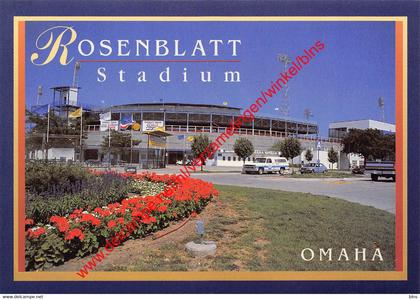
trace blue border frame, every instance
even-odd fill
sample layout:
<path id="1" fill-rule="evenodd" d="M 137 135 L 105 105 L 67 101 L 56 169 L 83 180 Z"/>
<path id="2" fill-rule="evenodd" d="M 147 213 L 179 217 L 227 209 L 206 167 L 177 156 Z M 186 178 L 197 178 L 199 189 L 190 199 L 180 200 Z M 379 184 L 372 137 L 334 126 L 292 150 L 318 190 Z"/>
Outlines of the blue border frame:
<path id="1" fill-rule="evenodd" d="M 418 98 L 420 94 L 419 85 L 419 53 L 415 49 L 420 43 L 419 37 L 420 1 L 304 1 L 251 1 L 209 2 L 171 1 L 171 10 L 168 10 L 168 1 L 97 1 L 89 3 L 79 0 L 62 2 L 47 1 L 23 1 L 3 0 L 0 4 L 0 64 L 1 68 L 0 77 L 1 86 L 0 93 L 1 103 L 0 107 L 1 127 L 0 142 L 1 146 L 0 159 L 0 190 L 1 194 L 0 209 L 0 231 L 2 235 L 0 242 L 0 267 L 2 275 L 0 282 L 0 293 L 22 294 L 27 293 L 203 293 L 408 293 L 415 294 L 420 292 L 419 261 L 419 203 L 420 185 L 419 160 L 420 114 Z M 408 281 L 258 281 L 191 282 L 187 281 L 155 282 L 13 282 L 13 109 L 13 17 L 17 15 L 35 15 L 140 16 L 159 16 L 198 16 L 202 15 L 223 16 L 229 15 L 236 16 L 251 15 L 262 16 L 303 16 L 308 15 L 317 16 L 356 15 L 375 16 L 408 16 L 408 196 Z"/>

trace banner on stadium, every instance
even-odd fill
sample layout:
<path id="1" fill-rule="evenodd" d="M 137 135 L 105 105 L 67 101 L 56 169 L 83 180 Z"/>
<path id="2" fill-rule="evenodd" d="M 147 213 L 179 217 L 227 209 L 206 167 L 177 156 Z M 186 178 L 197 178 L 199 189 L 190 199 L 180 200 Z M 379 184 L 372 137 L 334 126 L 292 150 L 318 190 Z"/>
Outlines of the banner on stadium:
<path id="1" fill-rule="evenodd" d="M 160 149 L 166 148 L 166 140 L 163 138 L 156 136 L 150 135 L 149 138 L 149 147 L 152 148 L 162 148 Z"/>
<path id="2" fill-rule="evenodd" d="M 148 132 L 157 130 L 164 131 L 164 123 L 165 122 L 161 121 L 146 120 L 142 122 L 142 128 L 143 132 Z"/>
<path id="3" fill-rule="evenodd" d="M 109 121 L 103 120 L 101 120 L 100 125 L 100 131 L 108 131 L 108 129 L 116 131 L 118 131 L 118 127 L 119 123 L 118 121 L 113 121 L 107 120 Z"/>

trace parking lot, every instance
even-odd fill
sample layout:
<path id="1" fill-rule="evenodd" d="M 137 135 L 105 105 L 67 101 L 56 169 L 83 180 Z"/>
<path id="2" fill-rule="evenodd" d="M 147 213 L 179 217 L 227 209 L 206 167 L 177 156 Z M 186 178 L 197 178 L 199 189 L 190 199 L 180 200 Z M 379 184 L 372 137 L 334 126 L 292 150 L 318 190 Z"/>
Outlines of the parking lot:
<path id="1" fill-rule="evenodd" d="M 215 168 L 206 168 L 208 172 L 197 172 L 192 174 L 192 177 L 199 178 L 217 184 L 272 189 L 296 192 L 301 192 L 340 198 L 353 202 L 375 207 L 395 214 L 395 183 L 390 180 L 384 179 L 377 182 L 371 181 L 369 176 L 365 176 L 346 178 L 293 178 L 281 176 L 277 174 L 254 175 L 252 174 L 241 174 L 239 169 L 213 167 Z M 171 166 L 165 169 L 153 170 L 159 173 L 172 173 L 179 174 L 180 167 Z"/>

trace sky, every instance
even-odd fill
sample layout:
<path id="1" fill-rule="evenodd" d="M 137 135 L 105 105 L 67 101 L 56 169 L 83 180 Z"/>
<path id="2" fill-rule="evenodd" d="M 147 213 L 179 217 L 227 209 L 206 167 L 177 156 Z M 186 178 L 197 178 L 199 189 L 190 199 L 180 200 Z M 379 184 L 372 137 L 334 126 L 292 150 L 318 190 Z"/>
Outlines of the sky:
<path id="1" fill-rule="evenodd" d="M 246 108 L 260 96 L 260 91 L 268 88 L 284 69 L 277 59 L 277 54 L 286 53 L 293 59 L 321 40 L 326 46 L 289 83 L 290 118 L 303 119 L 305 107 L 312 111 L 311 121 L 318 123 L 321 136 L 327 136 L 329 122 L 362 119 L 381 119 L 381 113 L 377 104 L 379 96 L 385 99 L 385 121 L 395 123 L 395 39 L 393 22 L 287 22 L 27 22 L 26 33 L 26 106 L 35 105 L 38 85 L 44 86 L 40 104 L 52 102 L 51 87 L 71 85 L 75 60 L 83 59 L 162 59 L 239 60 L 239 62 L 207 63 L 176 63 L 82 62 L 77 83 L 81 88 L 78 100 L 96 107 L 105 107 L 116 104 L 158 102 L 200 103 L 221 105 L 225 100 L 229 106 Z M 69 47 L 69 57 L 75 57 L 67 66 L 60 65 L 57 56 L 49 64 L 41 66 L 34 65 L 30 58 L 33 52 L 39 53 L 38 63 L 46 59 L 48 49 L 42 51 L 36 48 L 36 40 L 40 33 L 53 26 L 73 26 L 78 36 Z M 135 39 L 167 39 L 171 54 L 164 57 L 135 56 Z M 283 97 L 276 95 L 259 111 L 266 115 L 280 116 L 275 108 L 280 106 Z M 83 57 L 76 48 L 82 39 L 90 39 L 95 45 L 95 51 L 91 56 Z M 130 57 L 118 57 L 116 53 L 118 39 L 130 41 L 131 53 Z M 99 56 L 99 41 L 111 40 L 113 53 L 110 57 Z M 207 57 L 190 57 L 196 40 L 202 40 L 206 50 Z M 240 71 L 241 83 L 224 83 L 224 71 Z M 212 56 L 213 48 L 208 45 L 210 39 L 220 39 L 225 41 L 225 45 L 219 46 L 219 57 Z M 173 44 L 174 39 L 180 40 L 180 49 L 188 51 L 185 57 L 174 57 Z M 170 67 L 171 82 L 164 83 L 159 80 L 159 73 Z M 232 56 L 232 48 L 226 44 L 226 40 L 241 40 L 236 56 Z M 200 81 L 200 71 L 212 71 L 212 82 L 205 83 Z M 106 82 L 98 82 L 97 69 L 105 66 L 107 78 Z M 141 71 L 145 71 L 147 82 L 137 82 L 137 74 Z M 125 82 L 119 82 L 119 70 L 125 71 Z M 187 68 L 188 82 L 182 82 L 184 68 Z M 39 42 L 45 44 L 49 35 L 44 35 Z M 63 41 L 68 40 L 69 36 L 63 35 Z M 55 30 L 54 40 L 60 31 Z M 84 52 L 89 50 L 84 42 Z"/>

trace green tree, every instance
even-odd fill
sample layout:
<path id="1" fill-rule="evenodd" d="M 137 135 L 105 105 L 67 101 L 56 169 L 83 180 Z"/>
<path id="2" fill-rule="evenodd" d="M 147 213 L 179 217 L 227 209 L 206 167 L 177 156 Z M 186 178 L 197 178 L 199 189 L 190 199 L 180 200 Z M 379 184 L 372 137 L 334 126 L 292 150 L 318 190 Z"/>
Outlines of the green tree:
<path id="1" fill-rule="evenodd" d="M 112 130 L 109 135 L 103 137 L 103 141 L 101 145 L 102 151 L 109 154 L 113 154 L 121 157 L 126 154 L 131 150 L 133 146 L 139 145 L 141 141 L 139 140 L 132 139 L 131 133 L 125 132 L 116 131 Z"/>
<path id="2" fill-rule="evenodd" d="M 334 164 L 338 162 L 338 153 L 332 148 L 334 147 L 331 147 L 328 152 L 328 161 L 333 164 L 334 167 Z"/>
<path id="3" fill-rule="evenodd" d="M 208 149 L 211 143 L 211 140 L 210 140 L 208 135 L 204 134 L 205 135 L 201 134 L 199 135 L 194 137 L 194 138 L 191 144 L 191 149 L 194 156 L 194 158 L 199 158 L 201 162 L 201 171 L 203 171 L 203 166 L 208 158 L 211 158 L 208 154 L 207 148 Z"/>
<path id="4" fill-rule="evenodd" d="M 305 158 L 308 162 L 312 161 L 313 157 L 312 151 L 309 149 L 307 149 L 305 154 Z"/>
<path id="5" fill-rule="evenodd" d="M 282 156 L 289 160 L 292 159 L 300 154 L 302 150 L 301 149 L 301 145 L 299 141 L 295 138 L 294 138 L 288 137 L 290 138 L 286 138 L 282 141 L 280 141 L 273 145 L 272 149 L 276 151 L 280 151 Z"/>
<path id="6" fill-rule="evenodd" d="M 48 113 L 41 115 L 33 113 L 27 110 L 26 113 L 26 137 L 25 146 L 27 152 L 37 150 L 45 150 L 48 155 L 48 149 L 55 147 L 66 148 L 72 147 L 79 148 L 80 144 L 80 118 L 67 121 L 67 119 L 59 116 L 52 110 Z M 87 134 L 84 129 L 82 136 L 82 140 L 87 138 Z M 47 130 L 48 132 L 48 143 L 47 140 Z M 87 125 L 83 119 L 84 125 Z M 47 154 L 45 159 L 48 159 Z"/>
<path id="7" fill-rule="evenodd" d="M 347 154 L 353 153 L 354 154 L 358 154 L 364 157 L 366 162 L 367 159 L 372 159 L 393 160 L 395 157 L 395 134 L 388 134 L 386 135 L 382 132 L 376 129 L 368 129 L 364 130 L 358 129 L 350 129 L 346 136 L 342 140 L 343 152 Z"/>
<path id="8" fill-rule="evenodd" d="M 245 160 L 254 153 L 254 147 L 251 141 L 245 138 L 240 138 L 235 141 L 233 148 L 233 149 L 236 155 L 240 157 L 243 161 L 244 165 L 245 164 Z"/>

